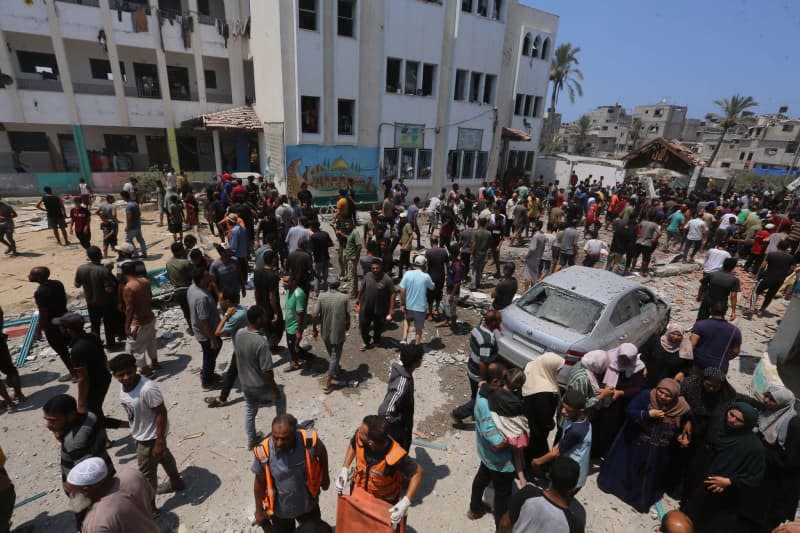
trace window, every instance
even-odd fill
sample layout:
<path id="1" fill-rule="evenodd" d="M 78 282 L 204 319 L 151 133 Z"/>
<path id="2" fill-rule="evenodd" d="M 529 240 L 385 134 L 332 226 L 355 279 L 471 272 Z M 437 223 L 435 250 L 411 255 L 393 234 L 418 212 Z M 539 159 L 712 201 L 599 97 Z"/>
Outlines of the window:
<path id="1" fill-rule="evenodd" d="M 747 161 L 751 161 L 753 157 L 753 152 L 750 152 L 747 157 Z"/>
<path id="2" fill-rule="evenodd" d="M 522 51 L 522 55 L 525 56 L 531 55 L 532 38 L 530 33 L 527 33 L 524 38 L 523 42 Z"/>
<path id="3" fill-rule="evenodd" d="M 477 14 L 484 17 L 487 17 L 488 13 L 488 1 L 490 0 L 477 0 Z"/>
<path id="4" fill-rule="evenodd" d="M 484 180 L 486 179 L 488 163 L 488 152 L 481 151 L 483 152 L 478 152 L 476 163 L 475 179 Z"/>
<path id="5" fill-rule="evenodd" d="M 473 1 L 471 0 L 462 0 L 461 4 L 461 10 L 465 12 L 470 13 L 472 12 Z"/>
<path id="6" fill-rule="evenodd" d="M 659 128 L 658 125 L 653 125 L 649 127 L 648 131 L 651 133 L 657 133 Z"/>
<path id="7" fill-rule="evenodd" d="M 298 0 L 298 18 L 299 28 L 313 31 L 317 31 L 317 0 Z"/>
<path id="8" fill-rule="evenodd" d="M 105 134 L 104 137 L 106 148 L 112 153 L 138 153 L 138 147 L 137 140 L 135 135 L 127 135 Z"/>
<path id="9" fill-rule="evenodd" d="M 786 145 L 785 149 L 785 153 L 792 153 L 796 151 L 797 149 L 797 142 L 788 142 Z"/>
<path id="10" fill-rule="evenodd" d="M 543 105 L 544 99 L 540 96 L 536 96 L 534 99 L 534 106 L 533 117 L 542 117 Z"/>
<path id="11" fill-rule="evenodd" d="M 602 131 L 606 131 L 608 130 L 608 126 L 602 126 L 601 129 Z"/>
<path id="12" fill-rule="evenodd" d="M 338 131 L 339 135 L 354 135 L 355 100 L 339 99 L 338 102 Z"/>
<path id="13" fill-rule="evenodd" d="M 432 150 L 428 149 L 415 149 L 405 148 L 401 149 L 393 148 L 386 148 L 384 152 L 383 174 L 384 178 L 391 177 L 402 177 L 405 179 L 430 179 L 432 171 L 431 165 L 432 159 Z M 398 168 L 398 155 L 400 156 Z"/>
<path id="14" fill-rule="evenodd" d="M 417 86 L 419 71 L 419 62 L 413 61 L 406 61 L 405 76 L 405 94 L 410 94 L 414 95 L 417 94 Z"/>
<path id="15" fill-rule="evenodd" d="M 525 95 L 524 112 L 524 116 L 531 116 L 532 112 L 532 103 L 533 99 L 532 95 Z"/>
<path id="16" fill-rule="evenodd" d="M 493 104 L 495 99 L 495 92 L 496 76 L 487 74 L 484 79 L 483 102 L 487 104 Z"/>
<path id="17" fill-rule="evenodd" d="M 428 149 L 419 149 L 417 156 L 417 179 L 430 179 L 432 174 L 432 150 Z"/>
<path id="18" fill-rule="evenodd" d="M 387 177 L 396 178 L 397 176 L 397 165 L 398 149 L 392 148 L 384 149 L 383 170 L 383 174 L 384 178 L 389 178 Z"/>
<path id="19" fill-rule="evenodd" d="M 785 132 L 792 132 L 794 128 L 794 125 L 790 124 L 786 124 L 782 126 L 782 131 Z"/>
<path id="20" fill-rule="evenodd" d="M 400 89 L 400 83 L 401 59 L 387 58 L 386 87 L 386 92 L 397 93 Z"/>
<path id="21" fill-rule="evenodd" d="M 177 100 L 191 100 L 188 69 L 184 67 L 171 66 L 167 66 L 167 75 L 169 84 L 170 98 Z"/>
<path id="22" fill-rule="evenodd" d="M 461 152 L 456 150 L 451 150 L 448 154 L 448 160 L 447 169 L 448 175 L 452 180 L 458 178 L 460 166 L 459 168 L 460 158 Z"/>
<path id="23" fill-rule="evenodd" d="M 534 38 L 533 44 L 530 55 L 535 58 L 538 58 L 541 51 L 541 38 L 540 36 L 536 36 L 535 40 Z"/>
<path id="24" fill-rule="evenodd" d="M 480 89 L 482 74 L 474 72 L 471 75 L 471 79 L 469 97 L 469 102 L 480 102 Z"/>
<path id="25" fill-rule="evenodd" d="M 89 58 L 91 75 L 93 79 L 113 80 L 113 76 L 110 65 L 110 61 L 101 59 L 95 59 Z M 127 80 L 124 63 L 120 60 L 120 69 L 123 81 Z"/>
<path id="26" fill-rule="evenodd" d="M 472 179 L 474 175 L 474 168 L 475 158 L 476 152 L 472 151 L 464 151 L 463 156 L 461 168 L 461 179 Z"/>
<path id="27" fill-rule="evenodd" d="M 516 169 L 517 152 L 518 151 L 512 150 L 508 153 L 507 169 Z"/>
<path id="28" fill-rule="evenodd" d="M 143 98 L 160 98 L 161 96 L 156 65 L 150 64 L 134 63 L 133 65 L 137 91 L 137 96 Z"/>
<path id="29" fill-rule="evenodd" d="M 492 13 L 491 17 L 496 20 L 501 20 L 502 0 L 494 0 L 494 9 Z"/>
<path id="30" fill-rule="evenodd" d="M 533 171 L 534 155 L 535 155 L 533 151 L 526 152 L 524 167 L 526 171 Z"/>
<path id="31" fill-rule="evenodd" d="M 55 54 L 32 52 L 18 50 L 17 55 L 20 71 L 24 73 L 41 74 L 43 79 L 58 79 L 58 68 Z"/>
<path id="32" fill-rule="evenodd" d="M 454 100 L 461 101 L 465 100 L 466 96 L 466 92 L 467 78 L 468 72 L 465 70 L 456 70 L 455 88 L 454 95 Z"/>
<path id="33" fill-rule="evenodd" d="M 514 114 L 517 115 L 522 115 L 523 106 L 524 102 L 525 95 L 521 94 L 517 94 L 516 96 L 515 103 L 515 107 Z"/>
<path id="34" fill-rule="evenodd" d="M 320 98 L 313 96 L 301 96 L 301 111 L 302 133 L 319 133 L 319 114 Z"/>
<path id="35" fill-rule="evenodd" d="M 353 37 L 355 36 L 354 31 L 354 6 L 355 0 L 339 0 L 337 7 L 337 32 L 339 36 Z"/>
<path id="36" fill-rule="evenodd" d="M 435 81 L 436 65 L 430 64 L 424 64 L 423 67 L 422 85 L 421 90 L 423 96 L 432 96 Z"/>
<path id="37" fill-rule="evenodd" d="M 217 89 L 217 84 L 216 75 L 215 71 L 211 70 L 204 70 L 204 74 L 205 84 L 206 89 Z"/>
<path id="38" fill-rule="evenodd" d="M 415 162 L 417 149 L 402 148 L 400 152 L 400 160 L 399 175 L 405 179 L 413 179 L 416 171 Z"/>
<path id="39" fill-rule="evenodd" d="M 654 112 L 654 116 L 657 117 L 662 117 L 663 115 L 663 110 L 661 109 L 656 109 Z"/>
<path id="40" fill-rule="evenodd" d="M 610 317 L 611 324 L 616 327 L 632 319 L 640 314 L 640 303 L 636 293 L 631 293 L 624 296 L 617 304 Z"/>
<path id="41" fill-rule="evenodd" d="M 744 160 L 745 152 L 740 152 L 739 156 L 739 160 Z"/>
<path id="42" fill-rule="evenodd" d="M 11 149 L 16 152 L 49 152 L 49 145 L 47 135 L 43 132 L 19 132 L 9 131 L 8 136 Z"/>

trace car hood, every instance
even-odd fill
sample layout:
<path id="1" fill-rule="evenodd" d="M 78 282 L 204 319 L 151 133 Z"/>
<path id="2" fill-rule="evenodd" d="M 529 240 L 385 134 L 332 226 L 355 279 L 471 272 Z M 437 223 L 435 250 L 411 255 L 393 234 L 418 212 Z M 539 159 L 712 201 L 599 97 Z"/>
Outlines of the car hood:
<path id="1" fill-rule="evenodd" d="M 554 351 L 563 354 L 574 344 L 586 336 L 576 331 L 533 316 L 514 304 L 512 304 L 502 310 L 502 336 L 513 336 L 519 342 L 525 344 L 532 344 L 531 348 L 543 351 Z"/>

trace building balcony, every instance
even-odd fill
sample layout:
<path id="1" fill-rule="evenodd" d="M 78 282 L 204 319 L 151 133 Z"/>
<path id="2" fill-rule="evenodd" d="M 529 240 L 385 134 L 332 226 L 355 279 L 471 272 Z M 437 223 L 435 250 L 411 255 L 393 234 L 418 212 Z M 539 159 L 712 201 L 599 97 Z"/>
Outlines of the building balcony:
<path id="1" fill-rule="evenodd" d="M 103 28 L 102 13 L 97 7 L 86 3 L 81 4 L 77 1 L 71 2 L 66 2 L 58 1 L 56 6 L 61 34 L 66 39 L 71 39 L 97 42 L 99 32 Z"/>
<path id="2" fill-rule="evenodd" d="M 155 15 L 151 14 L 149 7 L 140 7 L 135 4 L 123 4 L 127 9 L 116 9 L 113 1 L 110 6 L 114 12 L 112 19 L 112 25 L 117 46 L 127 46 L 152 49 L 157 46 L 149 32 L 149 28 L 158 23 Z M 134 23 L 137 16 L 142 21 L 146 20 L 147 30 L 143 27 L 137 27 Z M 143 9 L 145 14 L 137 13 L 136 9 Z"/>
<path id="3" fill-rule="evenodd" d="M 115 92 L 113 84 L 109 83 L 102 84 L 92 83 L 77 83 L 73 83 L 73 89 L 76 94 L 99 95 L 115 96 Z"/>
<path id="4" fill-rule="evenodd" d="M 200 36 L 202 43 L 202 47 L 203 55 L 217 57 L 228 58 L 228 50 L 225 46 L 225 42 L 216 25 L 199 24 L 201 25 L 195 25 L 195 32 L 200 32 Z"/>
<path id="5" fill-rule="evenodd" d="M 58 2 L 74 4 L 92 7 L 99 7 L 99 0 L 58 0 Z"/>
<path id="6" fill-rule="evenodd" d="M 47 91 L 52 92 L 63 92 L 61 80 L 46 79 L 16 78 L 15 82 L 18 89 L 25 90 Z"/>
<path id="7" fill-rule="evenodd" d="M 69 113 L 69 108 L 62 92 L 58 92 L 37 90 L 22 90 L 18 92 L 25 123 L 35 124 L 60 124 L 65 125 L 73 123 Z"/>
<path id="8" fill-rule="evenodd" d="M 161 93 L 158 87 L 149 87 L 138 84 L 135 86 L 126 85 L 124 88 L 124 93 L 126 97 L 148 98 L 155 99 L 161 99 Z"/>

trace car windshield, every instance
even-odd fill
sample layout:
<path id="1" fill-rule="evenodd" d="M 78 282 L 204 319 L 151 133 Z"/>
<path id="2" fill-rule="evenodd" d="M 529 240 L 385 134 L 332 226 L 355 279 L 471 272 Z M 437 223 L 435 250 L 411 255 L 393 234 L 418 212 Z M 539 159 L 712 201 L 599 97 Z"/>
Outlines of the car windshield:
<path id="1" fill-rule="evenodd" d="M 578 295 L 549 285 L 545 283 L 540 283 L 519 299 L 516 303 L 523 310 L 536 317 L 582 334 L 587 334 L 592 331 L 603 310 L 604 306 L 596 301 Z"/>

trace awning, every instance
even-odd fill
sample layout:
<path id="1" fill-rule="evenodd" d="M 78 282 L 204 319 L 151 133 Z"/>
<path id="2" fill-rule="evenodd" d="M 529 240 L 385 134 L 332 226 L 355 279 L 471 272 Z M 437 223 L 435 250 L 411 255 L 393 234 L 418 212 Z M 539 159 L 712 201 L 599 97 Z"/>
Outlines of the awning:
<path id="1" fill-rule="evenodd" d="M 181 127 L 190 128 L 201 128 L 211 130 L 230 130 L 253 131 L 263 131 L 263 124 L 251 106 L 241 106 L 234 108 L 205 114 L 198 117 L 186 120 L 181 123 Z"/>
<path id="2" fill-rule="evenodd" d="M 514 141 L 519 141 L 526 142 L 531 141 L 531 135 L 528 133 L 519 129 L 503 127 L 502 130 L 502 139 L 506 139 Z"/>

